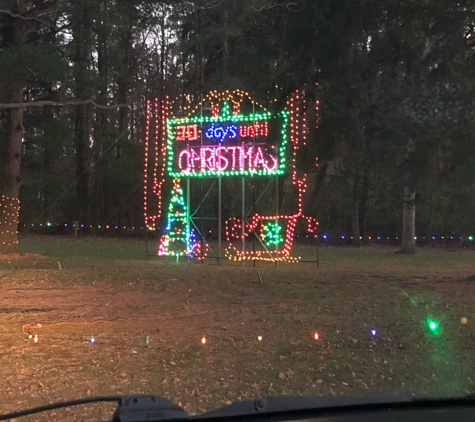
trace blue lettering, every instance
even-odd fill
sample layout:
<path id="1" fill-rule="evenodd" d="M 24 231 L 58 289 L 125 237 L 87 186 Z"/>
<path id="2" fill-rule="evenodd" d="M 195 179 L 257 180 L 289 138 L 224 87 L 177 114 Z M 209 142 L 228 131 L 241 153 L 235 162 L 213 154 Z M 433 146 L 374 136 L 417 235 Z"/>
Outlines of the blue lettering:
<path id="1" fill-rule="evenodd" d="M 235 139 L 237 137 L 238 133 L 238 129 L 237 125 L 230 125 L 228 128 L 231 133 L 229 136 L 229 139 Z"/>
<path id="2" fill-rule="evenodd" d="M 214 138 L 219 140 L 222 141 L 223 141 L 226 135 L 227 131 L 226 129 L 226 133 L 223 128 L 223 127 L 217 127 L 214 131 Z"/>
<path id="3" fill-rule="evenodd" d="M 205 137 L 208 139 L 213 139 L 214 133 L 214 124 L 213 124 L 206 130 L 205 135 Z"/>
<path id="4" fill-rule="evenodd" d="M 235 139 L 238 135 L 238 126 L 234 124 L 228 125 L 218 126 L 212 123 L 204 133 L 205 137 L 210 140 L 216 139 L 222 142 L 227 139 Z"/>

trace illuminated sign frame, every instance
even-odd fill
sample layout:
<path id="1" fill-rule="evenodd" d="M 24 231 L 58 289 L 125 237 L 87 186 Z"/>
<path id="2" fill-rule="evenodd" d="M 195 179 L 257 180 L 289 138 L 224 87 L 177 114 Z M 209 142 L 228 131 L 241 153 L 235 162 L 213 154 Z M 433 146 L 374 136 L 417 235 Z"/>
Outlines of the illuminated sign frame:
<path id="1" fill-rule="evenodd" d="M 167 174 L 172 177 L 192 178 L 225 176 L 223 177 L 238 176 L 276 176 L 285 174 L 286 166 L 286 151 L 288 140 L 289 112 L 286 110 L 273 114 L 269 112 L 253 113 L 248 115 L 242 114 L 232 114 L 229 103 L 225 102 L 221 114 L 215 117 L 201 116 L 167 119 Z M 280 138 L 276 144 L 277 151 L 275 168 L 268 168 L 263 164 L 263 168 L 253 168 L 247 169 L 243 168 L 228 170 L 219 169 L 218 165 L 213 169 L 187 170 L 175 171 L 174 166 L 178 153 L 175 152 L 174 143 L 184 144 L 188 141 L 196 141 L 195 137 L 183 132 L 183 137 L 176 139 L 175 127 L 180 126 L 184 126 L 197 124 L 202 125 L 208 123 L 228 123 L 232 124 L 241 123 L 250 123 L 267 122 L 273 119 L 281 119 Z M 200 145 L 200 149 L 225 148 L 220 146 Z M 230 148 L 241 148 L 238 146 Z M 180 153 L 188 150 L 184 149 Z M 258 149 L 261 153 L 262 157 L 262 150 Z"/>

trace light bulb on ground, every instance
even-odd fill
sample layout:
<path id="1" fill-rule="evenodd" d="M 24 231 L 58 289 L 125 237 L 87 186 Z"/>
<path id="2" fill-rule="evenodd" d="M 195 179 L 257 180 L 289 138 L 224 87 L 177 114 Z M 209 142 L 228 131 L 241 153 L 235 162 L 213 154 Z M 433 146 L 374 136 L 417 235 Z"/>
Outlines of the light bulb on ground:
<path id="1" fill-rule="evenodd" d="M 462 317 L 460 320 L 461 324 L 465 325 L 466 323 L 467 325 L 468 319 L 466 317 Z"/>
<path id="2" fill-rule="evenodd" d="M 256 338 L 258 338 L 258 341 L 262 341 L 262 336 L 260 335 Z"/>
<path id="3" fill-rule="evenodd" d="M 438 334 L 439 330 L 439 322 L 433 319 L 429 318 L 426 321 L 427 326 L 429 330 L 430 334 L 434 335 Z"/>
<path id="4" fill-rule="evenodd" d="M 89 341 L 92 345 L 93 344 L 95 343 L 95 339 L 94 336 L 91 336 Z"/>
<path id="5" fill-rule="evenodd" d="M 207 340 L 205 336 L 202 336 L 201 340 L 201 344 L 204 345 L 207 343 Z"/>
<path id="6" fill-rule="evenodd" d="M 39 339 L 38 334 L 35 334 L 33 339 L 34 343 L 38 343 L 39 341 Z"/>
<path id="7" fill-rule="evenodd" d="M 371 334 L 373 337 L 377 335 L 377 330 L 376 329 L 372 329 L 371 332 Z"/>
<path id="8" fill-rule="evenodd" d="M 315 332 L 312 333 L 312 339 L 316 341 L 318 341 L 320 339 L 320 335 L 319 333 L 315 331 Z"/>

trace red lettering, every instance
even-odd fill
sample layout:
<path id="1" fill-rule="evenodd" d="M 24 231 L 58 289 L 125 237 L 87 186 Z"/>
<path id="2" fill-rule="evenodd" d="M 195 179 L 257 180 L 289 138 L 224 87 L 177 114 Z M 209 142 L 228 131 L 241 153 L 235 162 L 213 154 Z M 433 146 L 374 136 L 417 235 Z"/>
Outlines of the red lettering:
<path id="1" fill-rule="evenodd" d="M 194 141 L 198 139 L 198 128 L 196 124 L 192 125 L 184 125 L 176 126 L 175 131 L 175 137 L 177 141 Z"/>
<path id="2" fill-rule="evenodd" d="M 194 141 L 198 139 L 198 131 L 196 123 L 195 125 L 187 125 L 186 128 L 186 135 L 188 140 L 190 141 Z"/>
<path id="3" fill-rule="evenodd" d="M 253 138 L 259 136 L 268 136 L 268 122 L 256 122 L 252 124 L 245 126 L 243 125 L 239 127 L 239 133 L 240 137 L 245 138 Z"/>
<path id="4" fill-rule="evenodd" d="M 183 141 L 185 140 L 186 126 L 177 126 L 175 129 L 175 136 L 177 141 Z"/>

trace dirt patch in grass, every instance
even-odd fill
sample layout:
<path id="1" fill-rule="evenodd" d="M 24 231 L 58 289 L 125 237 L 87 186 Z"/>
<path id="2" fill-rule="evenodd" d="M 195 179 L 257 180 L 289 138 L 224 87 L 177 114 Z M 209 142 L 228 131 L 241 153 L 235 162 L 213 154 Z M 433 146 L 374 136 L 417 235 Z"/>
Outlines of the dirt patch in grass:
<path id="1" fill-rule="evenodd" d="M 40 254 L 32 253 L 27 253 L 21 252 L 23 253 L 6 253 L 0 254 L 0 261 L 7 261 L 5 262 L 22 260 L 27 261 L 38 260 L 42 261 L 46 259 L 46 257 Z"/>
<path id="2" fill-rule="evenodd" d="M 452 254 L 424 252 L 408 257 L 385 250 L 346 248 L 326 248 L 320 251 L 321 263 L 318 271 L 315 264 L 258 264 L 257 268 L 225 262 L 219 268 L 212 260 L 204 264 L 140 259 L 144 245 L 138 241 L 58 239 L 53 237 L 32 237 L 21 245 L 29 252 L 46 254 L 41 261 L 36 256 L 16 262 L 0 261 L 0 388 L 3 393 L 0 410 L 5 412 L 61 400 L 98 395 L 151 393 L 164 396 L 184 406 L 187 411 L 205 411 L 233 401 L 279 394 L 401 394 L 458 395 L 474 391 L 475 369 L 473 324 L 475 320 L 475 291 L 464 281 L 473 276 L 475 255 L 469 251 Z M 52 416 L 74 420 L 107 419 L 113 406 L 95 405 L 56 413 Z M 436 319 L 440 325 L 437 333 L 430 333 L 426 318 Z M 459 323 L 462 316 L 469 318 L 466 325 Z M 319 334 L 318 342 L 311 338 L 316 330 Z M 301 249 L 311 256 L 316 251 Z"/>

